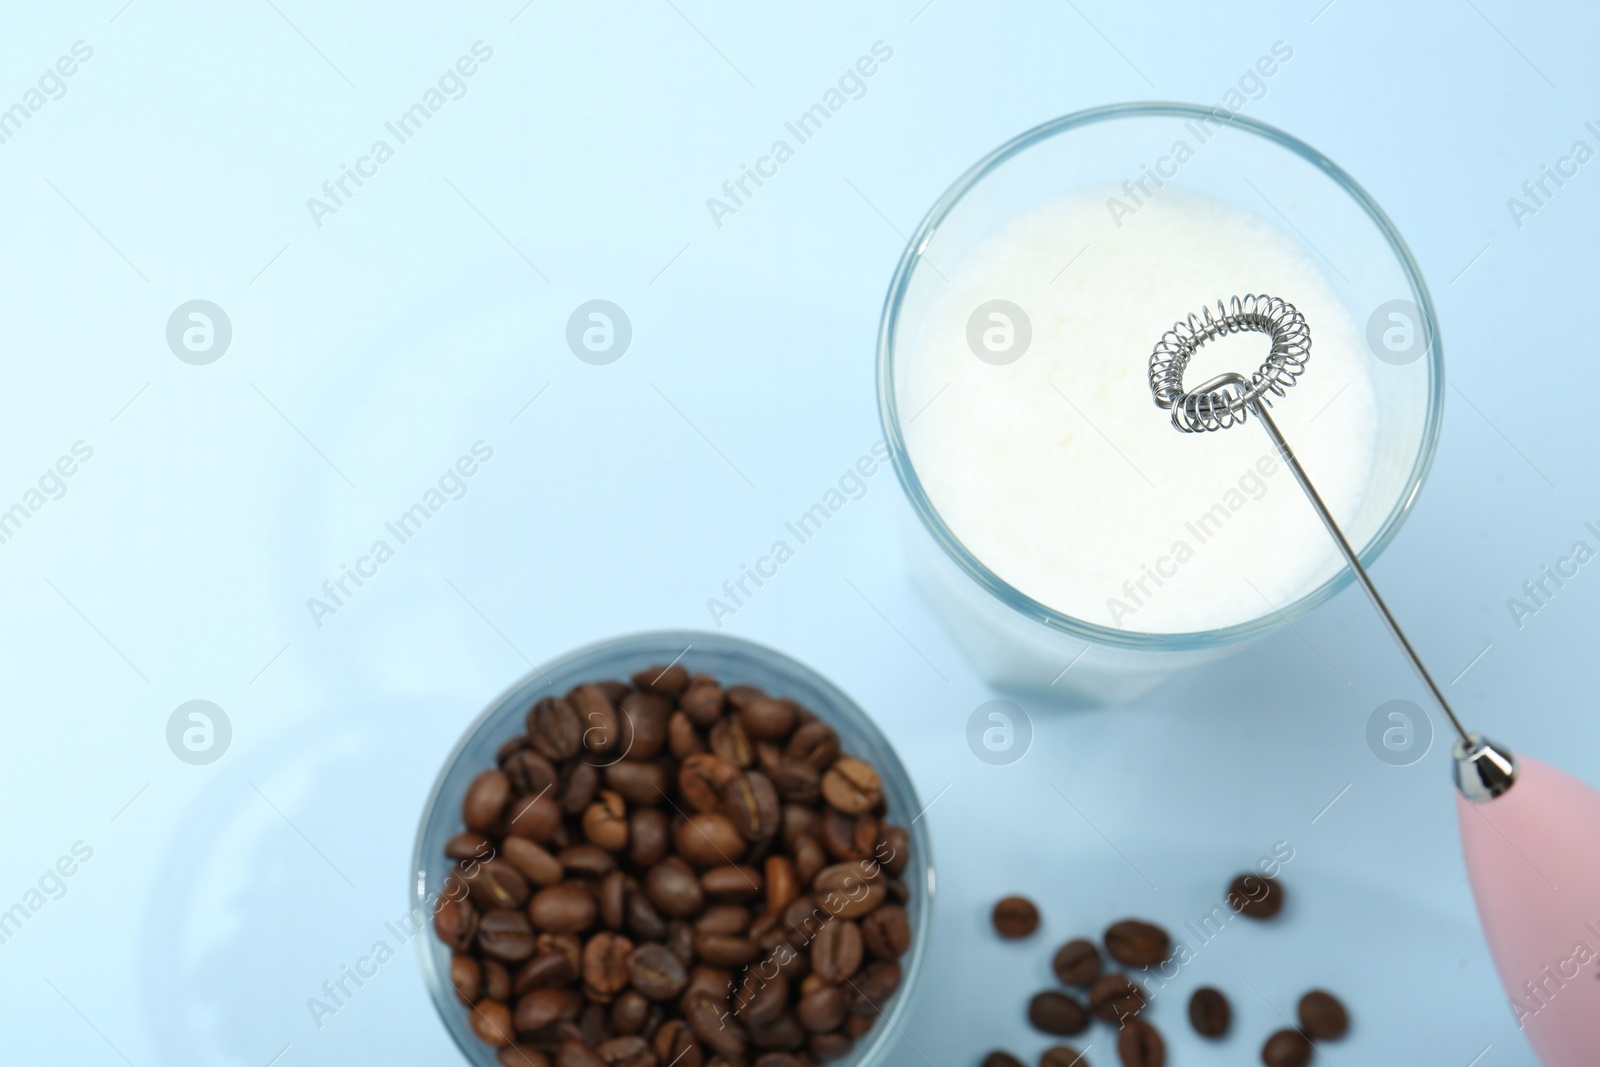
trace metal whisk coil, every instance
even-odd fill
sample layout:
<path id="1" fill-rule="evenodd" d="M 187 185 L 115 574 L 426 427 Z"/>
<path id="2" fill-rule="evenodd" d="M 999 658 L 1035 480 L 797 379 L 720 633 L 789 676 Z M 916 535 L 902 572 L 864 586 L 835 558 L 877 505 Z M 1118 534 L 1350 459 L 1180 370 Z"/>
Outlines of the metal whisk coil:
<path id="1" fill-rule="evenodd" d="M 1151 354 L 1149 370 L 1150 387 L 1156 405 L 1171 410 L 1174 427 L 1186 433 L 1216 431 L 1244 422 L 1253 404 L 1271 405 L 1270 396 L 1283 396 L 1305 369 L 1311 346 L 1309 327 L 1302 313 L 1282 298 L 1253 294 L 1216 302 L 1215 314 L 1210 305 L 1178 322 L 1162 336 Z M 1190 391 L 1185 391 L 1182 377 L 1193 355 L 1203 344 L 1222 335 L 1254 331 L 1269 335 L 1272 347 L 1261 367 L 1247 380 L 1235 373 L 1219 376 Z"/>

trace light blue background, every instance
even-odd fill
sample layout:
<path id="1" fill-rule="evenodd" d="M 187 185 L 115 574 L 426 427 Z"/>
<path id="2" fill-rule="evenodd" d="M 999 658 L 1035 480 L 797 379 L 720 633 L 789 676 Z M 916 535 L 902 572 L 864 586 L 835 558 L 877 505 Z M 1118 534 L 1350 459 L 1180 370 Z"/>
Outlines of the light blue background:
<path id="1" fill-rule="evenodd" d="M 1591 163 L 1519 230 L 1505 202 L 1599 118 L 1593 9 L 1487 1 L 1183 5 L 819 1 L 761 14 L 699 0 L 459 5 L 108 2 L 0 11 L 0 106 L 8 106 L 79 39 L 94 56 L 0 151 L 0 507 L 14 502 L 78 439 L 95 455 L 0 551 L 2 908 L 81 839 L 95 854 L 0 952 L 0 1038 L 8 1063 L 257 1065 L 452 1062 L 409 946 L 319 1031 L 305 1004 L 404 909 L 407 860 L 426 789 L 465 723 L 530 664 L 619 632 L 710 625 L 705 603 L 879 438 L 871 364 L 881 299 L 903 238 L 953 177 L 992 146 L 1041 121 L 1091 105 L 1146 97 L 1213 103 L 1278 39 L 1295 52 L 1248 114 L 1285 128 L 1339 161 L 1383 203 L 1415 251 L 1438 301 L 1451 384 L 1439 458 L 1417 509 L 1375 574 L 1431 664 L 1450 687 L 1470 721 L 1515 747 L 1600 781 L 1593 628 L 1600 578 L 1587 569 L 1519 632 L 1504 602 L 1600 517 L 1594 457 L 1592 287 L 1600 163 Z M 940 878 L 931 964 L 895 1064 L 968 1067 L 995 1045 L 1033 1059 L 1046 1044 L 1021 1017 L 1058 941 L 1134 912 L 1177 927 L 1216 904 L 1228 876 L 1286 840 L 1291 908 L 1275 926 L 1230 927 L 1152 1008 L 1179 1064 L 1246 1063 L 1303 989 L 1322 984 L 1346 996 L 1358 1026 L 1322 1063 L 1530 1064 L 1478 934 L 1458 852 L 1444 743 L 1410 769 L 1384 766 L 1366 750 L 1365 720 L 1382 701 L 1423 696 L 1358 593 L 1349 592 L 1259 648 L 1118 710 L 1064 713 L 1033 702 L 1034 749 L 1010 768 L 980 764 L 963 740 L 968 714 L 990 697 L 907 579 L 892 475 L 885 471 L 726 626 L 797 655 L 857 697 L 897 744 L 926 801 Z M 880 39 L 895 57 L 739 214 L 714 227 L 704 203 Z M 313 625 L 306 602 L 480 438 L 494 459 L 335 616 Z M 314 225 L 304 204 L 479 39 L 494 59 L 336 215 Z M 563 343 L 567 315 L 596 296 L 627 308 L 635 340 L 617 364 L 586 366 Z M 210 367 L 180 363 L 163 339 L 169 313 L 192 298 L 215 300 L 233 321 L 232 348 Z M 167 716 L 195 697 L 226 708 L 235 737 L 219 763 L 186 766 L 165 745 Z M 1239 1019 L 1227 1045 L 1199 1047 L 1182 1020 L 1187 990 L 1204 981 L 1229 991 Z M 988 905 L 1012 890 L 1037 898 L 1047 919 L 1033 943 L 1002 946 L 985 929 Z M 1089 1059 L 1115 1062 L 1104 1030 Z"/>

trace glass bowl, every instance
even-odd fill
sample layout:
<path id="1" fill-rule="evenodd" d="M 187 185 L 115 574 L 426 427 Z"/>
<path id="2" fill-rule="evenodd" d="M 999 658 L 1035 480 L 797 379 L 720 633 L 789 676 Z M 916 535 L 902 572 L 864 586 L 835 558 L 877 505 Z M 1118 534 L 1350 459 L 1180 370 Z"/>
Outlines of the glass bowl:
<path id="1" fill-rule="evenodd" d="M 905 527 L 910 568 L 951 631 L 984 676 L 998 685 L 1047 691 L 1094 703 L 1133 699 L 1180 670 L 1211 662 L 1244 647 L 1329 599 L 1352 579 L 1348 568 L 1340 568 L 1306 594 L 1242 623 L 1198 632 L 1162 633 L 1113 628 L 1066 614 L 1016 589 L 966 547 L 931 500 L 908 450 L 905 427 L 934 401 L 909 394 L 897 360 L 933 316 L 946 275 L 1000 228 L 1045 200 L 1102 186 L 1125 188 L 1132 178 L 1158 194 L 1152 167 L 1169 183 L 1216 199 L 1259 218 L 1295 242 L 1317 265 L 1341 263 L 1326 278 L 1366 342 L 1375 397 L 1376 446 L 1372 474 L 1354 518 L 1341 520 L 1368 567 L 1394 537 L 1413 505 L 1432 462 L 1443 413 L 1443 361 L 1433 305 L 1419 268 L 1391 221 L 1354 179 L 1321 153 L 1279 129 L 1224 110 L 1172 103 L 1133 103 L 1078 112 L 1032 129 L 981 158 L 939 198 L 910 239 L 888 289 L 877 345 L 877 388 L 881 421 L 909 507 Z M 1198 146 L 1181 164 L 1172 155 L 1179 140 Z M 1229 433 L 1262 433 L 1251 425 Z M 1061 250 L 1066 264 L 1076 249 Z"/>
<path id="2" fill-rule="evenodd" d="M 453 864 L 442 854 L 446 840 L 462 830 L 461 805 L 467 786 L 478 773 L 496 766 L 496 750 L 508 738 L 522 732 L 526 711 L 541 695 L 562 694 L 582 682 L 627 677 L 649 666 L 679 662 L 692 673 L 711 673 L 725 686 L 743 683 L 798 702 L 838 731 L 843 751 L 868 761 L 880 772 L 890 820 L 908 830 L 911 857 L 901 879 L 914 890 L 906 905 L 914 941 L 902 961 L 902 981 L 895 995 L 883 1006 L 878 1024 L 838 1064 L 842 1067 L 871 1067 L 881 1062 L 893 1044 L 917 986 L 927 954 L 935 879 L 927 827 L 912 781 L 888 740 L 862 709 L 833 684 L 799 662 L 760 644 L 710 632 L 666 631 L 620 637 L 582 648 L 545 664 L 523 677 L 487 706 L 446 759 L 424 809 L 417 837 L 408 890 L 412 911 L 426 917 L 416 939 L 427 988 L 445 1026 L 469 1064 L 496 1067 L 496 1051 L 478 1039 L 468 1026 L 468 1010 L 457 998 L 449 980 L 450 952 L 432 931 L 432 907 Z"/>

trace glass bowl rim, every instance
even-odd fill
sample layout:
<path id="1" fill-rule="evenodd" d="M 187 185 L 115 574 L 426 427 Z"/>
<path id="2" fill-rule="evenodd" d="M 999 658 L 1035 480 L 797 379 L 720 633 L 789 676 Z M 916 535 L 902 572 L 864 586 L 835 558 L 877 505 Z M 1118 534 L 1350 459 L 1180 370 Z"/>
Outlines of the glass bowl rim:
<path id="1" fill-rule="evenodd" d="M 909 458 L 894 390 L 894 338 L 904 297 L 921 256 L 948 215 L 983 179 L 1013 157 L 1050 138 L 1093 123 L 1126 118 L 1167 117 L 1218 120 L 1236 126 L 1285 148 L 1323 172 L 1365 211 L 1387 243 L 1412 288 L 1429 333 L 1429 386 L 1422 438 L 1412 467 L 1390 513 L 1358 555 L 1368 568 L 1394 538 L 1414 506 L 1434 459 L 1442 426 L 1445 393 L 1443 351 L 1435 309 L 1420 267 L 1388 215 L 1351 175 L 1319 151 L 1278 127 L 1218 107 L 1157 100 L 1106 105 L 1078 111 L 1040 124 L 1007 141 L 974 163 L 935 201 L 906 244 L 885 296 L 877 340 L 876 371 L 879 414 L 897 477 L 921 523 L 957 568 L 1003 605 L 1050 628 L 1101 645 L 1125 649 L 1184 651 L 1218 648 L 1259 637 L 1323 604 L 1354 580 L 1348 566 L 1289 605 L 1252 620 L 1211 630 L 1170 633 L 1131 631 L 1102 626 L 1056 610 L 1014 588 L 975 556 L 947 526 L 925 491 Z"/>
<path id="2" fill-rule="evenodd" d="M 897 778 L 919 811 L 905 824 L 913 857 L 906 874 L 917 872 L 911 888 L 925 897 L 916 917 L 909 957 L 902 960 L 902 980 L 880 1022 L 868 1037 L 837 1063 L 841 1067 L 869 1067 L 881 1062 L 893 1045 L 925 969 L 936 894 L 935 864 L 923 809 L 914 782 L 898 750 L 861 705 L 818 671 L 785 653 L 764 644 L 730 634 L 693 630 L 652 630 L 631 633 L 592 642 L 548 660 L 517 677 L 485 706 L 465 729 L 444 760 L 423 805 L 408 872 L 408 902 L 413 909 L 426 906 L 428 890 L 426 879 L 427 837 L 445 787 L 471 742 L 508 703 L 522 694 L 533 679 L 556 674 L 590 660 L 624 655 L 660 644 L 694 646 L 717 654 L 744 657 L 822 694 L 829 703 L 828 717 L 841 716 L 883 750 L 891 762 L 880 770 L 886 779 Z M 452 1012 L 459 1006 L 446 975 L 439 973 L 435 959 L 436 942 L 431 913 L 415 939 L 425 985 L 443 1026 L 467 1062 L 475 1062 L 475 1052 L 490 1049 L 469 1033 L 459 1033 Z"/>

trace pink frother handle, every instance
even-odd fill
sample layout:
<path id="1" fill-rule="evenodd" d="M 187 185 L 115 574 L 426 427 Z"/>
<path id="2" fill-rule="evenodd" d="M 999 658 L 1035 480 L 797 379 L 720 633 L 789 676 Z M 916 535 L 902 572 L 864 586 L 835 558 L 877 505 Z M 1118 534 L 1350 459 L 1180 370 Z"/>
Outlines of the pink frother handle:
<path id="1" fill-rule="evenodd" d="M 1457 807 L 1466 864 L 1484 931 L 1514 1015 L 1546 1067 L 1593 1067 L 1600 1062 L 1600 792 L 1556 769 L 1519 754 L 1515 784 L 1500 798 L 1476 803 L 1457 794 Z"/>

